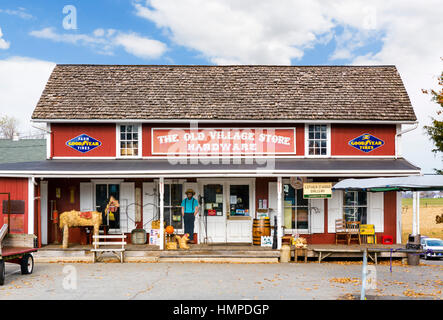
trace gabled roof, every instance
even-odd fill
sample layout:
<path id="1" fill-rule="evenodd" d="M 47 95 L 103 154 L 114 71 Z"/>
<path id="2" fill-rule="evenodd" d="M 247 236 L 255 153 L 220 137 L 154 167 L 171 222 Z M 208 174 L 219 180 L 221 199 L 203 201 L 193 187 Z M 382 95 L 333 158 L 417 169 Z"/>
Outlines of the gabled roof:
<path id="1" fill-rule="evenodd" d="M 162 66 L 150 65 L 141 66 L 121 65 L 57 65 L 53 71 L 42 95 L 32 116 L 33 119 L 67 119 L 71 120 L 90 119 L 110 119 L 159 120 L 164 119 L 203 120 L 342 120 L 399 121 L 407 122 L 416 120 L 410 100 L 395 66 L 172 66 Z"/>
<path id="2" fill-rule="evenodd" d="M 24 139 L 16 141 L 11 140 L 7 139 L 0 139 L 0 163 L 13 163 L 46 160 L 46 139 Z"/>

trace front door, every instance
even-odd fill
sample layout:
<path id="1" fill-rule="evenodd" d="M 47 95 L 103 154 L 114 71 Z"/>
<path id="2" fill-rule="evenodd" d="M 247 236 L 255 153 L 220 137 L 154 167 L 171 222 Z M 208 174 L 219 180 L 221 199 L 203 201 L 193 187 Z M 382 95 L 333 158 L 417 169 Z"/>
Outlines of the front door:
<path id="1" fill-rule="evenodd" d="M 203 195 L 202 208 L 200 217 L 201 221 L 201 233 L 200 242 L 205 243 L 226 243 L 226 202 L 223 200 L 226 198 L 225 191 L 226 193 L 223 183 L 202 183 L 202 190 L 201 194 Z"/>

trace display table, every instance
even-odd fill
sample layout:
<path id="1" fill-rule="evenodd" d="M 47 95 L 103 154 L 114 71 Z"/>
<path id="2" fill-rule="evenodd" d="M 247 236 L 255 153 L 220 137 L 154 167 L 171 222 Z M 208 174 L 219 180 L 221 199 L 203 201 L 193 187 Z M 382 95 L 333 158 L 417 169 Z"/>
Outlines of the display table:
<path id="1" fill-rule="evenodd" d="M 307 248 L 299 248 L 295 247 L 294 252 L 294 261 L 297 262 L 298 262 L 298 258 L 299 254 L 302 255 L 304 255 L 304 263 L 308 263 L 307 262 L 308 251 Z"/>

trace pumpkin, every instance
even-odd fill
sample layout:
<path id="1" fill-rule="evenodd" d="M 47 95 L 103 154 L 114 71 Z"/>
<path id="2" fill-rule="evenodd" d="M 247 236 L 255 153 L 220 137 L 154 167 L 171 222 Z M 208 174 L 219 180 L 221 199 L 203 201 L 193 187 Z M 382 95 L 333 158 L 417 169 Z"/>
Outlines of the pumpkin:
<path id="1" fill-rule="evenodd" d="M 165 229 L 166 233 L 171 234 L 174 232 L 174 227 L 170 225 L 168 225 Z"/>

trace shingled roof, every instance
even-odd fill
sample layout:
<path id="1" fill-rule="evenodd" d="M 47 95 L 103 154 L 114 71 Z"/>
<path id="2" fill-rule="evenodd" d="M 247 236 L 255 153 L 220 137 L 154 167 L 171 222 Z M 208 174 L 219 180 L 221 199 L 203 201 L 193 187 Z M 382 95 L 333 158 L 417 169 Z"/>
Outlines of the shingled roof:
<path id="1" fill-rule="evenodd" d="M 53 71 L 44 91 L 32 115 L 32 119 L 68 119 L 72 120 L 95 119 L 129 119 L 152 120 L 158 119 L 253 120 L 361 120 L 386 121 L 415 121 L 416 119 L 410 100 L 395 66 L 160 66 L 148 65 L 142 66 L 120 65 L 57 65 Z"/>

